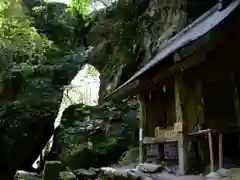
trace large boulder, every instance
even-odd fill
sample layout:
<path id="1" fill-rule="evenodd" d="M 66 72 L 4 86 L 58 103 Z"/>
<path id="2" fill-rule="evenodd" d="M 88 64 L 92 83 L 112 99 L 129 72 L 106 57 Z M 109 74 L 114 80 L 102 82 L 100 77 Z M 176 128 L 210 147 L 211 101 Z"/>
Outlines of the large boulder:
<path id="1" fill-rule="evenodd" d="M 63 86 L 69 83 L 72 78 L 76 75 L 78 71 L 85 62 L 83 57 L 74 55 L 62 58 L 51 62 L 52 64 L 45 65 L 31 66 L 28 67 L 27 65 L 21 66 L 21 64 L 15 66 L 9 70 L 1 74 L 0 105 L 0 142 L 1 146 L 0 155 L 0 166 L 1 164 L 0 175 L 2 179 L 11 179 L 17 169 L 29 170 L 32 164 L 37 158 L 52 135 L 54 131 L 54 121 L 57 115 L 62 96 Z"/>
<path id="2" fill-rule="evenodd" d="M 60 160 L 68 167 L 73 170 L 81 168 L 98 167 L 109 165 L 117 161 L 122 154 L 124 152 L 132 145 L 136 143 L 137 136 L 136 134 L 138 121 L 137 120 L 136 110 L 127 108 L 121 105 L 121 110 L 117 107 L 115 107 L 111 104 L 93 107 L 89 107 L 80 104 L 71 106 L 63 112 L 62 124 L 57 128 L 56 135 L 56 150 Z"/>

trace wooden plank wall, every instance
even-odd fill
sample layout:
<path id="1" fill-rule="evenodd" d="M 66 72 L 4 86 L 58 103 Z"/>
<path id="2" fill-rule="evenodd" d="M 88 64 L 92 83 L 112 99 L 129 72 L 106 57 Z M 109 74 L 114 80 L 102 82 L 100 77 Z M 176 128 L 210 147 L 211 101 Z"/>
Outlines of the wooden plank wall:
<path id="1" fill-rule="evenodd" d="M 162 90 L 160 85 L 159 88 L 149 93 L 148 97 L 147 106 L 147 132 L 148 130 L 147 136 L 152 137 L 154 137 L 154 133 L 155 127 L 160 126 L 164 126 L 165 124 L 165 103 L 163 91 Z"/>
<path id="2" fill-rule="evenodd" d="M 198 67 L 194 68 L 193 68 L 184 72 L 184 77 L 185 95 L 186 93 L 185 100 L 185 108 L 186 114 L 188 121 L 188 132 L 191 132 L 194 125 L 198 124 L 199 123 L 203 124 L 204 122 L 204 105 L 202 89 L 202 85 L 201 78 Z"/>
<path id="3" fill-rule="evenodd" d="M 169 126 L 173 127 L 173 124 L 176 122 L 175 107 L 174 84 L 174 80 L 171 76 L 165 84 L 161 84 L 156 85 L 159 86 L 153 90 L 154 91 L 149 92 L 147 104 L 147 128 L 148 132 L 147 135 L 151 137 L 155 136 L 154 135 L 154 129 L 158 126 L 165 128 L 169 127 Z M 163 85 L 165 86 L 165 93 L 163 90 Z"/>

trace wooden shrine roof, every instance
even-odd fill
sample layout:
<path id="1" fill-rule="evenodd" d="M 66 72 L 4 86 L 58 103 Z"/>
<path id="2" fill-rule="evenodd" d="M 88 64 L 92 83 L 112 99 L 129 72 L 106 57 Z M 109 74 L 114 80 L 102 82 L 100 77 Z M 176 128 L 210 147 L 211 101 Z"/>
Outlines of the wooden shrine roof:
<path id="1" fill-rule="evenodd" d="M 129 91 L 133 89 L 137 89 L 140 83 L 139 78 L 141 76 L 160 62 L 165 59 L 170 55 L 178 50 L 191 43 L 195 41 L 216 27 L 234 11 L 240 4 L 240 0 L 234 0 L 224 9 L 220 9 L 220 4 L 216 4 L 216 5 L 201 16 L 173 37 L 168 41 L 159 47 L 158 52 L 155 57 L 151 60 L 128 80 L 117 88 L 112 92 L 105 97 L 106 100 L 110 100 L 115 99 L 122 98 L 124 95 L 127 96 Z"/>

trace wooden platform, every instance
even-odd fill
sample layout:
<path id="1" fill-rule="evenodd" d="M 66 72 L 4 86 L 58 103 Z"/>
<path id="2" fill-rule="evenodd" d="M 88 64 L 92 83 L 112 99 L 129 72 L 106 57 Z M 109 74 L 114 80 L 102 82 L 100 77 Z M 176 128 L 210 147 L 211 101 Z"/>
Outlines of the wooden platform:
<path id="1" fill-rule="evenodd" d="M 143 142 L 143 144 L 147 145 L 150 144 L 158 144 L 163 143 L 174 142 L 178 141 L 178 136 L 174 137 L 175 138 L 171 137 L 144 137 Z"/>
<path id="2" fill-rule="evenodd" d="M 216 130 L 212 129 L 206 129 L 198 132 L 188 133 L 188 136 L 194 136 L 203 135 L 207 135 L 208 137 L 209 148 L 210 160 L 211 165 L 210 166 L 210 172 L 214 172 L 214 156 L 213 151 L 212 134 L 214 133 L 218 133 L 219 154 L 219 167 L 222 168 L 223 166 L 223 159 L 222 140 L 222 132 L 217 132 Z M 180 136 L 181 135 L 172 133 L 162 133 L 162 136 L 160 137 L 144 137 L 143 139 L 143 143 L 144 145 L 157 144 L 168 143 L 173 142 L 177 142 L 180 140 Z M 164 132 L 164 130 L 160 130 L 163 132 Z M 170 136 L 168 136 L 168 134 L 172 135 Z M 165 132 L 167 132 L 166 130 Z"/>

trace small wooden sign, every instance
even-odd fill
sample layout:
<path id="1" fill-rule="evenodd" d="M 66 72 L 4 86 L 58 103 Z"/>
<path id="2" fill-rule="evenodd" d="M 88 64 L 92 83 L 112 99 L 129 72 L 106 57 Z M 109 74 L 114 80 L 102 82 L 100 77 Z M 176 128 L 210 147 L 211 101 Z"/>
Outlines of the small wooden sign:
<path id="1" fill-rule="evenodd" d="M 169 138 L 176 137 L 177 136 L 177 132 L 173 129 L 168 130 L 164 129 L 166 130 L 162 130 L 160 127 L 156 127 L 155 130 L 155 137 L 162 137 Z"/>
<path id="2" fill-rule="evenodd" d="M 161 129 L 160 127 L 156 127 L 155 130 L 155 137 L 164 137 L 165 130 Z"/>
<path id="3" fill-rule="evenodd" d="M 173 130 L 167 130 L 164 135 L 165 135 L 166 138 L 170 138 L 175 137 L 177 136 L 177 132 L 176 132 Z"/>
<path id="4" fill-rule="evenodd" d="M 178 133 L 181 132 L 183 132 L 183 123 L 181 122 L 176 122 L 178 123 L 174 123 L 174 131 Z"/>

